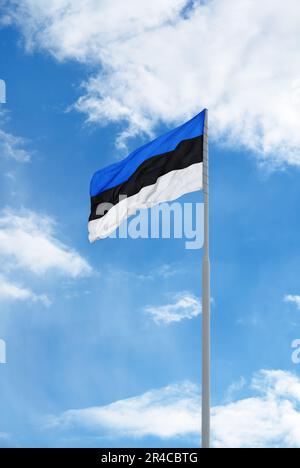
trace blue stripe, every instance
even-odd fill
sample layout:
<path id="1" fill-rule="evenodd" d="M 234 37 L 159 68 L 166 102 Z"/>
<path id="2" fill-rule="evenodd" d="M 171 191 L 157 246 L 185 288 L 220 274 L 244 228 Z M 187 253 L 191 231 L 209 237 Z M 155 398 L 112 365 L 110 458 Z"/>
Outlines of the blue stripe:
<path id="1" fill-rule="evenodd" d="M 114 164 L 99 170 L 93 176 L 90 187 L 90 193 L 92 197 L 97 195 L 104 191 L 116 186 L 127 181 L 130 177 L 144 161 L 154 156 L 160 155 L 174 150 L 181 141 L 194 138 L 203 135 L 204 131 L 205 115 L 205 110 L 192 119 L 179 127 L 169 132 L 149 143 L 139 148 L 133 152 L 123 160 Z"/>

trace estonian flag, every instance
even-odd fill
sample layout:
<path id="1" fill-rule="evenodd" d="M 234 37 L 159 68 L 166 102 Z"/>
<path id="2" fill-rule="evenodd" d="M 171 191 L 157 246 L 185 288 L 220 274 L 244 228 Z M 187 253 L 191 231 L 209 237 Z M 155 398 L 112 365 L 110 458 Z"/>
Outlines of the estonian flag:
<path id="1" fill-rule="evenodd" d="M 89 238 L 91 242 L 108 237 L 118 228 L 125 219 L 134 214 L 138 210 L 152 207 L 160 203 L 174 200 L 187 193 L 202 189 L 202 177 L 203 155 L 205 128 L 207 111 L 205 110 L 188 122 L 136 150 L 123 160 L 96 172 L 93 177 L 90 185 L 91 205 L 91 214 L 89 220 Z"/>

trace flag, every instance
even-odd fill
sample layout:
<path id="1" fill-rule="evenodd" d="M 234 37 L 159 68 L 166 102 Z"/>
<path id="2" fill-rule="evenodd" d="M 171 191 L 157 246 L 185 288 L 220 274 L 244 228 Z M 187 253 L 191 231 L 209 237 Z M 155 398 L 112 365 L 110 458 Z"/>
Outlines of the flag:
<path id="1" fill-rule="evenodd" d="M 92 178 L 90 187 L 91 205 L 91 213 L 89 219 L 89 238 L 91 242 L 108 237 L 119 227 L 122 222 L 138 210 L 152 207 L 160 203 L 174 200 L 187 193 L 202 189 L 202 174 L 204 139 L 206 115 L 206 109 L 189 121 L 149 143 L 132 152 L 128 157 L 121 161 L 97 171 Z"/>

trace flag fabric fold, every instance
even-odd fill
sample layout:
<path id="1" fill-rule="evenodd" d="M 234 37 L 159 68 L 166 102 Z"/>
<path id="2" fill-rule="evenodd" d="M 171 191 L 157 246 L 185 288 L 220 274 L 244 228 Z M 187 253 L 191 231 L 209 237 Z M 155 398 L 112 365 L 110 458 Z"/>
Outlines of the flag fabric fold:
<path id="1" fill-rule="evenodd" d="M 88 226 L 89 230 L 89 238 L 91 242 L 108 237 L 130 216 L 135 214 L 137 210 L 152 207 L 160 203 L 174 200 L 187 193 L 202 189 L 203 139 L 205 125 L 206 109 L 186 123 L 136 150 L 123 160 L 96 172 L 93 177 L 90 185 L 91 209 Z"/>

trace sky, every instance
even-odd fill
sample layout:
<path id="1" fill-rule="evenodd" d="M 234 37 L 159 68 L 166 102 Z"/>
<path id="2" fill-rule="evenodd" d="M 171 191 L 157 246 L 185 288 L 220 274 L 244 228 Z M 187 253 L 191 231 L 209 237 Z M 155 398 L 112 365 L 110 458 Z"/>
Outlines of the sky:
<path id="1" fill-rule="evenodd" d="M 212 303 L 212 437 L 213 447 L 300 447 L 300 249 L 299 245 L 300 85 L 299 2 L 295 0 L 258 2 L 231 0 L 155 0 L 148 2 L 113 0 L 0 0 L 0 78 L 6 82 L 6 103 L 0 105 L 0 338 L 6 345 L 6 364 L 0 364 L 0 447 L 198 447 L 200 443 L 201 361 L 201 250 L 187 250 L 183 239 L 107 239 L 90 245 L 87 236 L 90 179 L 95 170 L 117 161 L 140 145 L 187 120 L 205 108 L 209 109 L 210 139 Z M 185 195 L 179 202 L 202 202 L 201 193 Z"/>

